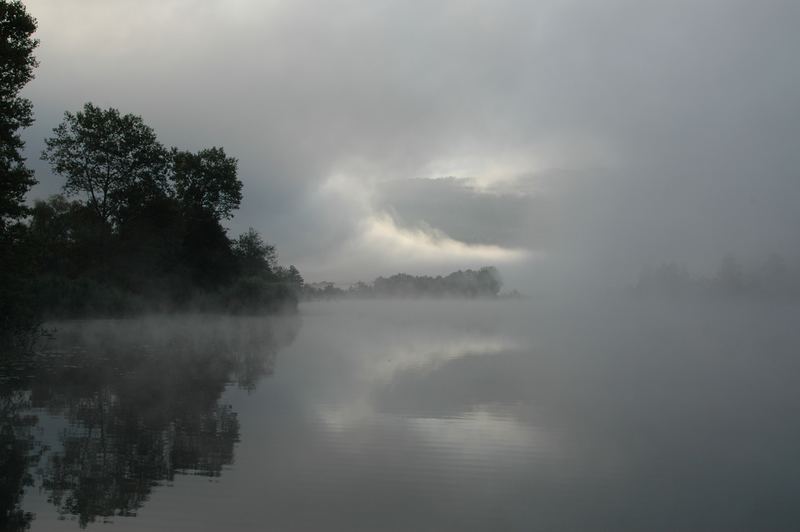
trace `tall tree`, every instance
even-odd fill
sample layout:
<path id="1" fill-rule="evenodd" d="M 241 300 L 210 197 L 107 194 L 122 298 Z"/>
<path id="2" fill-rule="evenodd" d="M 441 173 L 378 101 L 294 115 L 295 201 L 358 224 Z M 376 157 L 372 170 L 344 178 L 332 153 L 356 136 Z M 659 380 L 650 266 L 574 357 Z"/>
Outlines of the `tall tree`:
<path id="1" fill-rule="evenodd" d="M 36 310 L 28 290 L 29 278 L 29 266 L 26 254 L 22 252 L 20 244 L 25 229 L 19 221 L 29 212 L 23 200 L 27 192 L 36 182 L 31 171 L 25 167 L 25 159 L 22 154 L 24 144 L 20 136 L 20 130 L 32 124 L 32 105 L 30 101 L 19 96 L 19 92 L 33 77 L 33 70 L 37 65 L 33 52 L 39 41 L 31 37 L 36 28 L 36 21 L 28 14 L 20 1 L 0 0 L 0 344 L 24 341 L 36 322 Z M 4 355 L 0 346 L 0 358 Z"/>
<path id="2" fill-rule="evenodd" d="M 238 207 L 242 196 L 241 191 L 242 185 L 237 176 L 237 159 L 226 156 L 223 149 L 214 147 L 194 153 L 172 149 L 173 180 L 175 189 L 175 198 L 180 206 L 185 224 L 181 250 L 183 265 L 188 269 L 189 277 L 195 285 L 207 290 L 213 290 L 228 283 L 235 277 L 238 263 L 225 229 L 221 226 L 221 220 L 230 218 Z"/>
<path id="3" fill-rule="evenodd" d="M 141 117 L 130 114 L 122 115 L 117 109 L 111 108 L 105 110 L 87 102 L 82 110 L 75 113 L 66 112 L 62 123 L 54 129 L 54 136 L 46 140 L 46 148 L 41 157 L 50 162 L 55 172 L 67 178 L 63 189 L 68 195 L 85 195 L 88 204 L 102 221 L 109 224 L 123 217 L 130 217 L 135 210 L 150 200 L 165 196 L 168 191 L 169 152 L 158 142 L 155 132 L 142 121 Z"/>
<path id="4" fill-rule="evenodd" d="M 5 232 L 8 225 L 26 214 L 27 210 L 24 204 L 24 196 L 30 188 L 36 182 L 31 171 L 25 167 L 22 152 L 24 144 L 18 131 L 33 122 L 31 101 L 19 96 L 19 92 L 33 77 L 33 70 L 38 64 L 32 52 L 39 42 L 31 37 L 36 28 L 36 20 L 28 14 L 20 1 L 0 0 L 0 232 Z"/>
<path id="5" fill-rule="evenodd" d="M 173 149 L 174 178 L 177 197 L 188 211 L 202 210 L 211 214 L 218 220 L 231 218 L 234 211 L 238 208 L 242 198 L 242 184 L 237 177 L 237 159 L 227 156 L 222 148 L 213 147 L 194 153 Z"/>

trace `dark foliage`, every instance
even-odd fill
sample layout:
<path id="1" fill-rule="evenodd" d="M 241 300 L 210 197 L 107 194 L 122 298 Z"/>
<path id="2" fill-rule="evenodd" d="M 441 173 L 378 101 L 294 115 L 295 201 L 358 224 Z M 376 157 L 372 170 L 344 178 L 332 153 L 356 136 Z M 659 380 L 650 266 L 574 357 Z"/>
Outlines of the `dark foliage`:
<path id="1" fill-rule="evenodd" d="M 231 218 L 234 211 L 238 208 L 242 198 L 242 184 L 237 178 L 237 160 L 226 156 L 223 148 L 214 147 L 202 150 L 196 154 L 173 149 L 172 156 L 176 196 L 186 210 L 200 210 L 210 213 L 218 220 Z"/>
<path id="2" fill-rule="evenodd" d="M 86 203 L 102 222 L 109 224 L 137 216 L 146 203 L 167 196 L 167 175 L 169 164 L 169 152 L 158 142 L 155 132 L 138 117 L 131 114 L 122 115 L 118 110 L 111 108 L 104 110 L 87 102 L 82 110 L 75 113 L 65 112 L 64 120 L 54 131 L 54 136 L 46 140 L 46 148 L 41 158 L 50 162 L 55 173 L 65 177 L 64 191 L 68 194 L 86 198 Z"/>
<path id="3" fill-rule="evenodd" d="M 380 297 L 462 297 L 470 298 L 483 297 L 497 297 L 503 284 L 496 268 L 489 266 L 474 270 L 460 270 L 444 276 L 414 276 L 402 273 L 393 275 L 387 278 L 379 277 L 371 284 L 358 282 L 345 291 L 329 283 L 322 283 L 314 286 L 306 285 L 303 290 L 304 297 L 315 299 L 327 299 L 341 297 L 357 297 L 361 298 Z"/>
<path id="4" fill-rule="evenodd" d="M 31 37 L 36 28 L 36 21 L 29 15 L 21 2 L 0 0 L 0 356 L 8 350 L 20 348 L 20 344 L 36 326 L 36 312 L 29 288 L 31 283 L 28 273 L 28 261 L 21 248 L 25 235 L 25 229 L 20 224 L 20 220 L 29 213 L 23 199 L 34 182 L 33 173 L 26 167 L 22 152 L 24 144 L 20 136 L 20 130 L 30 125 L 33 120 L 31 101 L 19 96 L 20 91 L 33 77 L 33 70 L 37 64 L 33 51 L 39 42 Z"/>
<path id="5" fill-rule="evenodd" d="M 19 96 L 19 92 L 33 77 L 33 69 L 38 65 L 32 52 L 39 42 L 31 37 L 36 28 L 36 21 L 27 12 L 21 2 L 0 0 L 0 84 L 0 233 L 5 233 L 9 225 L 27 213 L 24 201 L 25 194 L 35 182 L 32 172 L 26 168 L 22 151 L 24 144 L 20 136 L 20 130 L 31 125 L 33 119 L 31 102 Z"/>
<path id="6" fill-rule="evenodd" d="M 208 311 L 261 312 L 296 306 L 299 272 L 279 267 L 275 250 L 253 229 L 232 241 L 221 221 L 231 217 L 241 201 L 241 183 L 236 174 L 238 163 L 220 148 L 204 149 L 195 154 L 174 148 L 167 150 L 159 142 L 154 131 L 137 116 L 86 104 L 81 112 L 65 114 L 65 121 L 55 129 L 43 155 L 56 173 L 65 176 L 65 193 L 76 198 L 71 200 L 59 195 L 35 204 L 25 238 L 36 279 L 34 293 L 45 317 L 120 316 L 151 310 L 166 311 L 188 309 Z"/>
<path id="7" fill-rule="evenodd" d="M 233 243 L 233 250 L 239 262 L 240 268 L 240 272 L 245 276 L 260 276 L 265 275 L 269 277 L 276 271 L 277 265 L 277 255 L 274 247 L 265 243 L 262 238 L 253 228 L 249 228 L 247 232 L 239 236 Z"/>

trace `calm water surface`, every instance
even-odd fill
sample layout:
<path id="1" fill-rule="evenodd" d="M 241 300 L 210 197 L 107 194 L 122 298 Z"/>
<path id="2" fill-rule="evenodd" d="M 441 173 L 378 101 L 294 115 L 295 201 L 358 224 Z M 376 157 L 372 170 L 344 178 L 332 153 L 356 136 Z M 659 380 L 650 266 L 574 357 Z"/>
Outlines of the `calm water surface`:
<path id="1" fill-rule="evenodd" d="M 182 317 L 60 323 L 32 362 L 3 365 L 0 375 L 0 513 L 7 530 L 185 530 L 798 530 L 800 519 L 800 308 L 761 305 L 622 302 L 573 306 L 534 301 L 439 302 L 428 301 L 305 303 L 298 317 L 266 318 Z"/>

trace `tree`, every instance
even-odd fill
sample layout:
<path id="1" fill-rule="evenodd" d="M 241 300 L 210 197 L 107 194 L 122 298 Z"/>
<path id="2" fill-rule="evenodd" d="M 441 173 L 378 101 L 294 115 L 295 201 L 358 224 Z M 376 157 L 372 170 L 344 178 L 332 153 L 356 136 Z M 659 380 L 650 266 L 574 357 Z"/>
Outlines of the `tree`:
<path id="1" fill-rule="evenodd" d="M 0 0 L 0 233 L 5 234 L 7 225 L 27 214 L 27 210 L 24 204 L 24 197 L 27 192 L 36 182 L 31 171 L 24 166 L 25 158 L 21 155 L 24 144 L 19 135 L 19 130 L 32 124 L 32 105 L 29 100 L 19 97 L 19 92 L 33 77 L 33 70 L 38 64 L 32 53 L 39 41 L 31 37 L 37 26 L 35 19 L 29 15 L 20 1 Z"/>
<path id="2" fill-rule="evenodd" d="M 33 77 L 33 69 L 38 65 L 32 53 L 39 42 L 31 37 L 36 28 L 36 21 L 26 11 L 22 3 L 18 1 L 0 0 L 0 352 L 7 343 L 24 344 L 37 323 L 36 307 L 30 292 L 29 258 L 20 245 L 25 235 L 25 227 L 19 222 L 29 211 L 24 202 L 25 195 L 36 182 L 31 171 L 26 167 L 22 151 L 24 146 L 19 130 L 32 124 L 32 105 L 30 101 L 19 96 L 19 92 Z"/>
<path id="3" fill-rule="evenodd" d="M 231 218 L 234 211 L 238 208 L 242 198 L 242 184 L 237 177 L 237 159 L 226 156 L 223 148 L 214 147 L 202 150 L 195 154 L 187 151 L 180 151 L 173 148 L 172 155 L 176 193 L 179 200 L 187 210 L 203 210 L 213 214 L 218 220 Z"/>
<path id="4" fill-rule="evenodd" d="M 70 201 L 60 194 L 45 200 L 37 200 L 31 210 L 31 217 L 28 229 L 27 244 L 31 250 L 30 255 L 34 258 L 32 266 L 37 274 L 46 274 L 69 275 L 74 273 L 75 267 L 71 264 L 77 255 L 74 251 L 77 229 L 86 229 L 78 226 L 83 220 L 79 213 L 86 207 L 76 202 Z"/>
<path id="5" fill-rule="evenodd" d="M 499 292 L 502 286 L 502 282 L 498 270 L 493 266 L 489 266 L 480 268 L 477 273 L 477 282 L 480 295 L 496 296 Z"/>
<path id="6" fill-rule="evenodd" d="M 289 265 L 289 267 L 284 269 L 283 276 L 286 282 L 293 286 L 297 290 L 302 290 L 304 284 L 304 280 L 298 269 L 293 265 Z"/>
<path id="7" fill-rule="evenodd" d="M 104 110 L 87 102 L 82 110 L 75 113 L 66 112 L 62 123 L 54 129 L 54 136 L 46 140 L 46 147 L 41 158 L 50 162 L 54 172 L 67 178 L 63 189 L 70 195 L 85 195 L 89 205 L 99 218 L 106 223 L 135 215 L 135 211 L 147 202 L 166 195 L 168 191 L 169 152 L 158 142 L 155 132 L 137 116 L 130 114 L 121 115 L 117 109 L 111 108 Z"/>
<path id="8" fill-rule="evenodd" d="M 228 283 L 235 277 L 238 263 L 237 259 L 231 247 L 231 242 L 220 222 L 209 213 L 205 211 L 196 211 L 187 219 L 181 246 L 180 260 L 182 267 L 187 269 L 189 276 L 194 286 L 206 290 L 214 290 Z"/>
<path id="9" fill-rule="evenodd" d="M 233 250 L 239 262 L 240 273 L 244 276 L 262 276 L 271 274 L 275 272 L 277 267 L 277 254 L 274 246 L 265 243 L 259 233 L 250 227 L 247 232 L 239 236 L 233 243 Z"/>

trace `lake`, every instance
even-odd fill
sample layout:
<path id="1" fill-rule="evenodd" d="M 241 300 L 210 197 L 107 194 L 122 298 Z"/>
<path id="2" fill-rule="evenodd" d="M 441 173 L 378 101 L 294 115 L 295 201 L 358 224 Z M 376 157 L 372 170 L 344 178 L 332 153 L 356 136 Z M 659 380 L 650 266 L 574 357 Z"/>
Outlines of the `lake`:
<path id="1" fill-rule="evenodd" d="M 0 528 L 42 530 L 282 530 L 798 530 L 800 522 L 800 307 L 788 305 L 684 301 L 641 301 L 620 297 L 570 303 L 536 299 L 479 301 L 334 301 L 301 304 L 299 315 L 269 318 L 189 316 L 54 323 L 33 360 L 4 365 L 1 372 Z"/>

